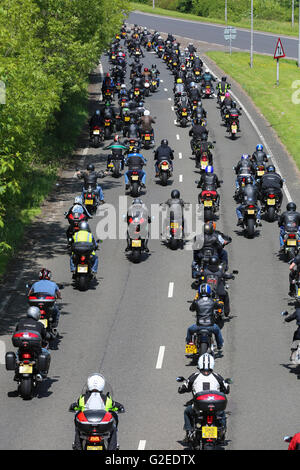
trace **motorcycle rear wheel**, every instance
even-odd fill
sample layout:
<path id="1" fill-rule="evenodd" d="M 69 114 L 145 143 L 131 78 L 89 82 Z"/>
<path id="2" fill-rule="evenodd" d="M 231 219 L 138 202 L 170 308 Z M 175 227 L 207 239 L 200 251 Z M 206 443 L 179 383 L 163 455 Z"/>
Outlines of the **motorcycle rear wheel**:
<path id="1" fill-rule="evenodd" d="M 33 386 L 32 378 L 22 378 L 19 387 L 19 392 L 21 396 L 24 400 L 28 400 L 32 398 Z"/>

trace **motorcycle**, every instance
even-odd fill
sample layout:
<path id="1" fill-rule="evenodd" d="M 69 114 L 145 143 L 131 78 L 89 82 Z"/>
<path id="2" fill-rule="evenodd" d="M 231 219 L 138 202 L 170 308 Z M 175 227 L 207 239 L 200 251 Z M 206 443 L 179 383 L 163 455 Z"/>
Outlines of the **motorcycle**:
<path id="1" fill-rule="evenodd" d="M 98 126 L 94 126 L 92 130 L 91 137 L 91 145 L 97 149 L 104 140 L 104 133 L 103 129 Z"/>
<path id="2" fill-rule="evenodd" d="M 201 80 L 202 71 L 201 68 L 196 68 L 193 70 L 194 76 L 194 82 L 199 83 Z"/>
<path id="3" fill-rule="evenodd" d="M 186 405 L 193 404 L 193 409 L 195 416 L 193 424 L 194 426 L 191 440 L 189 443 L 190 448 L 194 450 L 216 450 L 224 442 L 225 434 L 225 430 L 220 421 L 218 414 L 225 411 L 227 404 L 227 399 L 225 394 L 219 391 L 209 390 L 207 391 L 199 392 L 194 394 L 193 397 Z M 177 377 L 176 382 L 183 382 L 187 380 L 183 377 Z M 232 379 L 224 379 L 227 384 L 232 384 Z"/>
<path id="4" fill-rule="evenodd" d="M 254 238 L 255 228 L 258 225 L 256 221 L 257 219 L 258 208 L 255 204 L 250 204 L 245 207 L 245 208 L 243 216 L 243 225 L 247 232 L 248 238 Z"/>
<path id="5" fill-rule="evenodd" d="M 129 188 L 130 193 L 133 198 L 138 197 L 141 191 L 141 183 L 140 174 L 139 170 L 128 170 L 128 178 L 130 186 L 130 190 Z"/>
<path id="6" fill-rule="evenodd" d="M 233 141 L 236 137 L 238 130 L 238 125 L 237 121 L 233 120 L 230 123 L 230 128 L 231 138 Z"/>
<path id="7" fill-rule="evenodd" d="M 195 154 L 196 168 L 200 168 L 200 173 L 203 173 L 208 165 L 212 164 L 209 157 L 208 152 L 203 152 L 200 150 L 196 148 L 195 150 Z"/>
<path id="8" fill-rule="evenodd" d="M 105 118 L 104 121 L 104 138 L 107 139 L 111 139 L 111 136 L 113 132 L 113 124 L 111 119 L 109 118 Z"/>
<path id="9" fill-rule="evenodd" d="M 141 134 L 141 141 L 144 149 L 148 149 L 152 146 L 154 142 L 153 143 L 154 137 L 153 132 L 146 132 Z"/>
<path id="10" fill-rule="evenodd" d="M 225 92 L 219 91 L 218 95 L 217 96 L 217 104 L 221 107 L 223 102 L 225 98 Z"/>
<path id="11" fill-rule="evenodd" d="M 113 93 L 111 89 L 105 89 L 103 95 L 104 95 L 103 97 L 103 101 L 110 101 L 110 103 L 113 99 Z"/>
<path id="12" fill-rule="evenodd" d="M 258 186 L 262 177 L 265 173 L 265 165 L 263 164 L 258 164 L 255 168 L 255 181 L 257 186 Z"/>
<path id="13" fill-rule="evenodd" d="M 143 217 L 134 217 L 129 219 L 129 223 L 127 235 L 129 242 L 130 252 L 131 259 L 133 263 L 137 263 L 140 261 L 142 253 L 144 252 L 146 247 L 145 244 L 145 237 L 148 235 L 145 233 L 141 233 L 141 230 L 143 230 L 143 224 L 146 222 Z M 142 235 L 144 236 L 142 239 Z"/>
<path id="14" fill-rule="evenodd" d="M 275 194 L 271 187 L 268 191 L 264 192 L 264 193 L 261 200 L 262 206 L 262 211 L 266 213 L 267 219 L 269 222 L 273 222 L 275 220 L 278 213 L 280 209 L 280 200 L 278 194 Z"/>
<path id="15" fill-rule="evenodd" d="M 92 267 L 91 256 L 92 250 L 85 247 L 79 247 L 75 244 L 72 249 L 73 251 L 72 255 L 75 268 L 75 272 L 72 278 L 75 280 L 75 284 L 80 291 L 85 291 L 88 289 L 89 283 L 93 276 L 91 271 Z M 100 241 L 98 239 L 97 243 Z"/>
<path id="16" fill-rule="evenodd" d="M 153 93 L 157 90 L 158 86 L 158 82 L 156 78 L 152 78 L 150 82 L 150 92 Z"/>
<path id="17" fill-rule="evenodd" d="M 157 46 L 157 47 L 156 51 L 159 58 L 162 58 L 164 50 L 164 47 L 161 45 Z"/>
<path id="18" fill-rule="evenodd" d="M 217 195 L 218 197 L 217 191 L 205 190 L 203 190 L 199 195 L 198 200 L 199 204 L 202 203 L 204 207 L 204 222 L 206 222 L 210 221 L 214 219 L 214 214 L 216 213 L 219 208 L 217 204 Z"/>
<path id="19" fill-rule="evenodd" d="M 83 188 L 83 194 L 84 204 L 87 206 L 89 213 L 94 214 L 96 211 L 99 204 L 98 199 L 98 194 L 96 189 L 94 189 L 90 184 L 87 189 Z"/>
<path id="20" fill-rule="evenodd" d="M 121 174 L 120 169 L 121 171 L 123 157 L 119 157 L 116 155 L 112 155 L 110 163 L 108 165 L 108 169 L 112 172 L 113 176 L 117 178 L 121 176 Z"/>
<path id="21" fill-rule="evenodd" d="M 208 353 L 214 356 L 214 349 L 215 347 L 212 336 L 213 335 L 212 331 L 207 329 L 204 327 L 192 335 L 192 339 L 190 343 L 185 345 L 185 355 L 192 359 L 193 363 L 197 363 L 200 356 L 206 353 Z"/>
<path id="22" fill-rule="evenodd" d="M 11 352 L 7 352 L 5 358 L 6 370 L 15 371 L 15 379 L 18 385 L 18 392 L 23 399 L 28 400 L 32 398 L 38 383 L 37 376 L 41 371 L 49 371 L 51 357 L 42 352 L 42 339 L 40 335 L 37 331 L 18 331 L 13 335 L 12 340 L 13 345 L 18 349 L 18 353 Z"/>
<path id="23" fill-rule="evenodd" d="M 69 228 L 67 232 L 68 244 L 70 247 L 73 241 L 73 237 L 76 232 L 79 231 L 79 224 L 83 221 L 87 221 L 88 218 L 86 214 L 82 213 L 75 212 L 68 215 L 67 216 L 67 212 L 66 211 L 64 215 L 65 215 L 69 223 Z"/>
<path id="24" fill-rule="evenodd" d="M 148 79 L 145 79 L 144 82 L 143 87 L 144 85 L 144 93 L 145 97 L 148 97 L 150 93 L 150 83 Z"/>
<path id="25" fill-rule="evenodd" d="M 286 226 L 285 233 L 283 239 L 284 245 L 283 249 L 283 253 L 287 261 L 291 260 L 298 254 L 299 250 L 300 239 L 297 232 L 297 227 L 295 227 L 295 224 L 291 223 Z"/>
<path id="26" fill-rule="evenodd" d="M 180 126 L 184 128 L 187 126 L 188 122 L 188 111 L 185 107 L 179 110 L 178 109 L 177 115 L 178 121 Z"/>
<path id="27" fill-rule="evenodd" d="M 37 306 L 40 311 L 40 317 L 39 322 L 43 324 L 46 330 L 50 335 L 51 339 L 55 339 L 58 335 L 56 328 L 53 328 L 53 321 L 52 314 L 54 306 L 56 299 L 54 296 L 51 296 L 47 293 L 40 292 L 38 293 L 33 293 L 28 297 L 28 301 L 30 306 Z M 30 284 L 25 286 L 30 289 L 31 288 Z"/>
<path id="28" fill-rule="evenodd" d="M 204 98 L 209 99 L 212 95 L 213 97 L 213 91 L 211 87 L 211 85 L 204 85 L 202 89 L 202 98 Z"/>
<path id="29" fill-rule="evenodd" d="M 169 161 L 165 160 L 160 162 L 159 162 L 158 166 L 159 174 L 159 178 L 163 186 L 166 186 L 168 180 L 172 174 L 172 171 L 171 166 Z"/>

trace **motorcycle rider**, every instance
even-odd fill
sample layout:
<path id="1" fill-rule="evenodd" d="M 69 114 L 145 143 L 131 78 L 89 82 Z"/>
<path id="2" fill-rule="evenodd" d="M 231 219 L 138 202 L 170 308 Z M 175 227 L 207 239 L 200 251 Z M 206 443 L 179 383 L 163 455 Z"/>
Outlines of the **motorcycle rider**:
<path id="1" fill-rule="evenodd" d="M 269 157 L 264 151 L 263 145 L 261 144 L 257 144 L 255 152 L 252 154 L 251 161 L 253 161 L 255 165 L 263 164 L 267 162 L 268 162 Z"/>
<path id="2" fill-rule="evenodd" d="M 210 166 L 212 166 L 213 156 L 211 152 L 211 151 L 214 147 L 213 143 L 207 141 L 207 133 L 203 132 L 201 135 L 201 141 L 197 140 L 197 142 L 193 144 L 194 152 L 196 155 L 196 168 L 200 168 L 200 162 L 203 153 L 206 153 L 208 158 L 208 162 Z M 198 158 L 198 156 L 200 152 L 200 156 Z M 203 125 L 201 126 L 205 128 Z"/>
<path id="3" fill-rule="evenodd" d="M 205 353 L 198 359 L 198 368 L 200 372 L 196 372 L 191 375 L 184 384 L 178 388 L 178 393 L 182 394 L 187 392 L 191 392 L 194 394 L 204 391 L 214 390 L 219 391 L 225 394 L 229 394 L 230 388 L 221 375 L 213 372 L 214 368 L 214 359 L 212 355 Z M 184 415 L 184 430 L 187 432 L 183 442 L 187 443 L 193 439 L 193 422 L 195 414 L 193 405 L 190 405 L 185 408 Z M 224 441 L 226 430 L 226 416 L 224 411 L 217 413 L 218 418 L 223 431 L 220 441 Z"/>
<path id="4" fill-rule="evenodd" d="M 47 377 L 51 359 L 51 356 L 48 350 L 44 346 L 48 342 L 51 337 L 42 323 L 39 321 L 41 313 L 39 308 L 34 306 L 28 307 L 26 318 L 21 318 L 17 324 L 15 329 L 15 333 L 19 331 L 37 331 L 40 335 L 42 339 L 42 343 L 41 352 L 48 357 L 48 369 L 39 372 L 36 376 L 37 381 L 41 381 Z"/>
<path id="5" fill-rule="evenodd" d="M 193 44 L 194 43 L 189 43 L 187 47 L 187 48 L 189 52 L 189 54 L 193 54 L 196 53 L 197 50 Z"/>
<path id="6" fill-rule="evenodd" d="M 232 242 L 232 238 L 224 234 L 220 231 L 216 230 L 216 223 L 211 221 L 204 224 L 204 239 L 202 247 L 202 238 L 198 235 L 194 236 L 193 251 L 193 259 L 192 268 L 199 264 L 203 255 L 203 248 L 210 247 L 214 250 L 214 254 L 217 254 L 220 259 L 224 264 L 225 270 L 226 272 L 228 269 L 228 254 L 224 248 L 224 247 Z"/>
<path id="7" fill-rule="evenodd" d="M 255 184 L 255 180 L 253 174 L 254 176 L 255 170 L 254 165 L 250 158 L 250 155 L 246 154 L 243 154 L 240 160 L 234 168 L 235 172 L 237 176 L 235 183 L 236 189 L 235 195 L 235 199 L 238 199 L 240 193 L 241 185 L 241 179 L 247 176 L 251 176 L 252 178 L 252 183 Z"/>
<path id="8" fill-rule="evenodd" d="M 88 164 L 87 167 L 87 171 L 84 172 L 79 170 L 75 173 L 79 179 L 84 179 L 84 184 L 81 197 L 83 201 L 84 197 L 84 190 L 87 190 L 89 185 L 91 185 L 93 189 L 96 189 L 98 196 L 99 201 L 103 204 L 105 202 L 103 192 L 101 186 L 97 184 L 97 180 L 98 178 L 102 178 L 106 175 L 103 171 L 97 172 L 95 170 L 95 166 L 92 164 Z"/>
<path id="9" fill-rule="evenodd" d="M 117 438 L 118 418 L 117 411 L 124 412 L 125 410 L 123 405 L 113 400 L 109 393 L 104 394 L 105 382 L 104 376 L 98 373 L 94 373 L 89 376 L 87 380 L 85 393 L 81 394 L 76 402 L 71 404 L 69 410 L 74 411 L 97 410 L 101 410 L 105 409 L 105 411 L 111 413 L 114 419 L 114 426 L 108 441 L 108 450 L 117 450 L 118 448 Z M 73 450 L 82 450 L 82 443 L 81 443 L 79 431 L 75 425 L 75 437 L 73 445 Z"/>
<path id="10" fill-rule="evenodd" d="M 242 198 L 242 202 L 236 209 L 236 214 L 238 219 L 237 226 L 243 226 L 244 216 L 244 211 L 249 204 L 252 204 L 257 207 L 257 215 L 256 224 L 260 225 L 261 214 L 261 210 L 258 204 L 258 190 L 253 183 L 251 176 L 247 176 L 245 179 L 245 186 L 242 190 L 240 197 Z"/>
<path id="11" fill-rule="evenodd" d="M 213 255 L 210 259 L 209 264 L 205 266 L 203 271 L 203 275 L 205 279 L 210 275 L 213 275 L 217 277 L 217 281 L 216 292 L 220 300 L 224 302 L 224 313 L 227 318 L 230 312 L 230 304 L 228 292 L 225 288 L 225 281 L 233 278 L 233 274 L 226 274 L 220 264 L 218 256 Z"/>
<path id="12" fill-rule="evenodd" d="M 156 174 L 156 178 L 159 174 L 159 163 L 162 161 L 168 161 L 170 165 L 172 171 L 173 171 L 173 167 L 172 160 L 174 160 L 174 150 L 171 149 L 168 144 L 168 140 L 167 139 L 163 139 L 161 140 L 161 144 L 154 152 L 155 168 Z"/>
<path id="13" fill-rule="evenodd" d="M 35 282 L 31 287 L 29 291 L 28 296 L 30 296 L 35 293 L 47 293 L 51 296 L 57 299 L 62 299 L 61 293 L 59 288 L 55 282 L 51 281 L 52 274 L 50 270 L 42 268 L 39 274 L 39 281 Z M 53 325 L 52 323 L 53 328 L 57 328 L 60 315 L 60 311 L 58 306 L 54 302 L 52 313 Z"/>
<path id="14" fill-rule="evenodd" d="M 210 86 L 213 93 L 214 93 L 214 88 L 212 82 L 216 82 L 216 78 L 210 73 L 208 69 L 206 69 L 204 73 L 201 77 L 201 84 L 202 90 L 207 86 L 209 85 Z"/>
<path id="15" fill-rule="evenodd" d="M 95 251 L 98 247 L 97 243 L 89 229 L 88 223 L 84 221 L 79 224 L 79 231 L 74 234 L 73 239 L 73 251 L 76 246 L 82 246 L 86 247 L 87 251 L 90 251 L 90 257 L 92 265 L 91 270 L 92 275 L 95 277 L 97 273 L 98 267 L 98 257 L 95 253 Z M 70 257 L 70 270 L 73 275 L 75 274 L 75 270 L 76 268 L 74 263 L 73 256 L 74 250 Z"/>
<path id="16" fill-rule="evenodd" d="M 217 84 L 216 88 L 218 91 L 219 96 L 221 93 L 224 94 L 230 90 L 231 86 L 226 80 L 228 79 L 226 78 L 228 77 L 224 76 L 220 79 L 222 80 Z"/>
<path id="17" fill-rule="evenodd" d="M 111 154 L 108 155 L 107 164 L 107 169 L 109 164 L 110 164 L 112 159 L 116 157 L 120 159 L 121 163 L 121 167 L 123 170 L 124 166 L 124 161 L 123 150 L 127 150 L 128 147 L 123 144 L 120 140 L 118 135 L 116 134 L 112 143 L 104 148 L 104 150 L 111 150 Z"/>
<path id="18" fill-rule="evenodd" d="M 282 190 L 281 190 L 284 181 L 278 173 L 276 173 L 275 166 L 273 165 L 268 165 L 266 169 L 266 173 L 261 177 L 260 182 L 260 198 L 262 201 L 264 196 L 271 188 L 273 193 L 278 196 L 279 200 L 279 205 L 281 205 L 283 197 Z"/>
<path id="19" fill-rule="evenodd" d="M 167 227 L 170 223 L 170 218 L 172 214 L 172 218 L 182 225 L 184 232 L 184 216 L 183 212 L 185 203 L 184 203 L 183 199 L 180 198 L 180 191 L 176 189 L 174 189 L 171 193 L 171 197 L 161 205 L 166 205 L 168 208 L 168 214 L 164 221 L 163 233 L 161 234 L 166 237 L 166 231 Z"/>
<path id="20" fill-rule="evenodd" d="M 299 277 L 300 269 L 300 254 L 298 254 L 291 262 L 289 268 L 290 271 L 289 276 L 289 282 L 290 286 L 288 295 L 292 297 L 296 294 L 296 287 L 294 281 Z"/>
<path id="21" fill-rule="evenodd" d="M 208 131 L 206 127 L 202 125 L 200 120 L 197 118 L 193 120 L 193 125 L 189 132 L 189 136 L 193 137 L 190 143 L 191 149 L 193 155 L 195 152 L 195 145 L 197 141 L 202 140 L 207 140 L 208 136 Z"/>
<path id="22" fill-rule="evenodd" d="M 144 116 L 143 116 L 139 119 L 138 123 L 140 127 L 140 134 L 143 135 L 147 133 L 148 133 L 151 135 L 153 135 L 153 142 L 154 140 L 154 132 L 152 126 L 153 123 L 154 125 L 156 121 L 151 117 L 149 109 L 144 111 Z"/>
<path id="23" fill-rule="evenodd" d="M 237 107 L 237 103 L 234 101 L 232 101 L 231 107 L 228 112 L 229 116 L 229 117 L 226 122 L 227 126 L 227 130 L 229 133 L 230 129 L 231 123 L 233 120 L 236 121 L 238 133 L 241 129 L 240 128 L 239 116 L 241 116 L 241 112 L 240 111 Z"/>
<path id="24" fill-rule="evenodd" d="M 85 218 L 87 219 L 92 218 L 92 216 L 88 211 L 85 205 L 83 204 L 81 196 L 76 196 L 74 200 L 74 203 L 65 214 L 65 215 L 68 220 L 69 215 L 72 214 L 84 214 Z M 66 232 L 67 239 L 68 241 L 71 236 L 72 231 L 73 232 L 72 226 L 69 224 L 68 228 Z"/>
<path id="25" fill-rule="evenodd" d="M 90 137 L 92 137 L 93 129 L 95 126 L 102 128 L 103 126 L 103 117 L 99 109 L 97 109 L 92 116 L 89 122 L 90 133 Z"/>
<path id="26" fill-rule="evenodd" d="M 218 351 L 221 351 L 223 346 L 224 342 L 221 331 L 219 327 L 215 322 L 215 316 L 214 312 L 215 306 L 215 301 L 211 298 L 212 294 L 211 287 L 207 284 L 204 283 L 199 286 L 198 293 L 198 298 L 193 300 L 189 310 L 196 313 L 196 324 L 191 325 L 188 329 L 186 339 L 186 344 L 192 344 L 192 335 L 204 329 L 211 331 L 214 335 L 216 340 Z"/>
<path id="27" fill-rule="evenodd" d="M 205 173 L 201 173 L 201 177 L 197 185 L 197 188 L 201 188 L 202 190 L 200 194 L 198 196 L 198 202 L 200 205 L 201 201 L 201 195 L 203 191 L 215 191 L 217 196 L 216 201 L 216 205 L 218 209 L 219 207 L 220 199 L 220 195 L 218 194 L 217 189 L 220 188 L 221 184 L 219 180 L 217 175 L 214 172 L 214 168 L 212 165 L 208 165 L 205 169 Z"/>
<path id="28" fill-rule="evenodd" d="M 125 174 L 125 190 L 129 189 L 130 185 L 129 180 L 129 173 L 133 170 L 137 170 L 139 173 L 141 180 L 141 185 L 144 189 L 145 188 L 146 178 L 146 173 L 143 169 L 143 166 L 146 165 L 147 160 L 145 159 L 141 153 L 138 153 L 138 151 L 137 147 L 134 147 L 131 153 L 130 153 L 126 156 L 124 161 L 125 165 L 129 167 L 127 172 Z"/>
<path id="29" fill-rule="evenodd" d="M 108 72 L 105 77 L 102 84 L 102 93 L 104 96 L 104 91 L 108 89 L 110 90 L 113 95 L 115 85 L 113 80 L 110 76 L 109 72 Z"/>
<path id="30" fill-rule="evenodd" d="M 291 202 L 288 203 L 286 207 L 286 211 L 281 214 L 278 221 L 278 225 L 280 229 L 280 233 L 279 237 L 280 243 L 280 247 L 282 250 L 284 246 L 284 242 L 283 238 L 285 234 L 287 225 L 294 226 L 295 228 L 295 233 L 296 231 L 300 237 L 300 213 L 296 211 L 296 207 L 297 208 L 295 203 L 291 201 Z"/>
<path id="31" fill-rule="evenodd" d="M 291 354 L 290 359 L 292 362 L 292 357 L 293 353 L 297 350 L 300 339 L 300 303 L 297 301 L 295 308 L 295 311 L 291 314 L 289 316 L 287 311 L 283 312 L 282 313 L 283 316 L 287 316 L 283 320 L 288 323 L 295 320 L 297 325 L 297 331 L 296 329 L 293 335 L 293 340 L 291 348 Z"/>
<path id="32" fill-rule="evenodd" d="M 140 198 L 135 198 L 132 203 L 127 212 L 127 223 L 128 227 L 127 236 L 127 246 L 125 252 L 130 251 L 131 247 L 130 241 L 133 237 L 130 236 L 133 235 L 132 230 L 134 233 L 138 224 L 139 228 L 140 237 L 144 242 L 144 248 L 146 253 L 149 253 L 148 245 L 149 237 L 149 225 L 151 221 L 148 210 L 146 206 Z M 140 221 L 143 219 L 143 222 Z"/>
<path id="33" fill-rule="evenodd" d="M 232 99 L 229 92 L 225 92 L 225 97 L 222 103 L 221 104 L 220 112 L 222 120 L 226 119 L 225 118 L 225 115 L 228 114 L 232 106 Z"/>

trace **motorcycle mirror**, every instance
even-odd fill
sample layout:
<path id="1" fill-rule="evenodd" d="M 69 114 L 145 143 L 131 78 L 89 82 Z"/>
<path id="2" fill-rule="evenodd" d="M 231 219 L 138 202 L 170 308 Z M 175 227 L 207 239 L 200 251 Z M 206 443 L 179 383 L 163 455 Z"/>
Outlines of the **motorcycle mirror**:
<path id="1" fill-rule="evenodd" d="M 213 143 L 216 143 L 216 141 L 213 141 Z"/>
<path id="2" fill-rule="evenodd" d="M 28 289 L 32 288 L 31 287 L 31 284 L 26 284 L 25 288 L 26 287 Z"/>
<path id="3" fill-rule="evenodd" d="M 281 315 L 284 316 L 288 315 L 288 311 L 285 311 L 281 312 Z"/>
<path id="4" fill-rule="evenodd" d="M 220 184 L 223 184 L 223 180 L 219 180 Z"/>
<path id="5" fill-rule="evenodd" d="M 292 438 L 292 436 L 284 436 L 283 440 L 286 442 L 291 442 Z"/>
<path id="6" fill-rule="evenodd" d="M 239 271 L 237 270 L 233 270 L 233 274 L 235 274 L 235 275 L 239 273 Z"/>
<path id="7" fill-rule="evenodd" d="M 227 378 L 226 380 L 225 378 L 225 383 L 229 384 L 233 384 L 233 380 L 231 378 Z"/>
<path id="8" fill-rule="evenodd" d="M 182 376 L 180 376 L 176 378 L 176 381 L 178 382 L 182 382 L 186 379 Z"/>

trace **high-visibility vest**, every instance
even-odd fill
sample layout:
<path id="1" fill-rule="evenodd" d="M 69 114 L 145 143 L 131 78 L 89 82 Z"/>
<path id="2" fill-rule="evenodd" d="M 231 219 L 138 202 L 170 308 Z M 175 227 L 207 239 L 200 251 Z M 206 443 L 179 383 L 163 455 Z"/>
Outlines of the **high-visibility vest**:
<path id="1" fill-rule="evenodd" d="M 81 242 L 93 243 L 93 237 L 91 233 L 87 231 L 83 230 L 79 230 L 73 237 L 74 243 Z"/>

